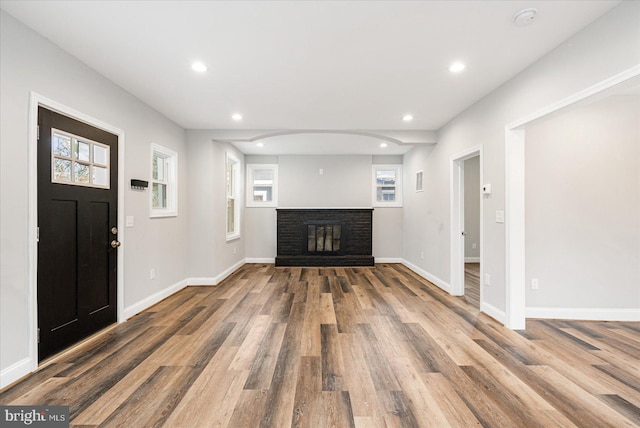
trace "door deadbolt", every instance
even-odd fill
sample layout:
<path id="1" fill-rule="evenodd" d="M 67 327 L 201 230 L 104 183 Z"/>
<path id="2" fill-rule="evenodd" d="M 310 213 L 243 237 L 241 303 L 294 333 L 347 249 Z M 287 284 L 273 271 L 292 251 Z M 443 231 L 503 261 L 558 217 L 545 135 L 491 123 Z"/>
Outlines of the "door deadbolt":
<path id="1" fill-rule="evenodd" d="M 114 235 L 115 235 L 119 232 L 118 231 L 117 227 L 112 227 L 111 229 L 111 233 Z"/>
<path id="2" fill-rule="evenodd" d="M 116 240 L 112 240 L 110 245 L 111 245 L 112 248 L 116 248 L 120 246 L 121 246 L 121 242 L 120 242 Z"/>

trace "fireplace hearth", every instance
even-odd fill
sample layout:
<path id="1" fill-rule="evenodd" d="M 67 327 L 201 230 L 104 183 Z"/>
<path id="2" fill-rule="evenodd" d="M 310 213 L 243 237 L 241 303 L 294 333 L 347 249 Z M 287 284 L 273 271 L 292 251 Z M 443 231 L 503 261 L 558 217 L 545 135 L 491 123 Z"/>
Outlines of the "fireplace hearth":
<path id="1" fill-rule="evenodd" d="M 372 215 L 373 209 L 339 209 L 333 208 L 321 209 L 314 208 L 310 209 L 277 209 L 277 249 L 276 266 L 371 266 L 375 263 L 372 254 Z"/>

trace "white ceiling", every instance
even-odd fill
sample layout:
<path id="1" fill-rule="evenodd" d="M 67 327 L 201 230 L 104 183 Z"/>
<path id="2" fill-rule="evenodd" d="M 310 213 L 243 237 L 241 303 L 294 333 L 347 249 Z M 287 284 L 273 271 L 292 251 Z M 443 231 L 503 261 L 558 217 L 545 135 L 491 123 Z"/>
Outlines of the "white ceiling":
<path id="1" fill-rule="evenodd" d="M 621 1 L 231 1 L 0 1 L 1 8 L 186 129 L 202 129 L 435 130 L 613 7 Z M 274 151 L 305 152 L 304 146 L 317 146 L 322 137 L 328 151 L 378 153 L 380 140 L 364 137 L 305 134 L 299 137 L 285 136 L 265 140 Z M 515 27 L 511 17 L 521 9 L 535 7 L 539 13 L 531 26 Z M 464 73 L 453 75 L 447 68 L 456 59 L 468 64 Z M 189 65 L 198 59 L 209 67 L 204 75 L 192 71 Z M 246 144 L 242 151 L 260 153 L 255 144 Z M 411 113 L 415 119 L 408 124 L 400 120 L 405 113 Z M 239 111 L 244 119 L 236 123 L 230 116 Z M 408 149 L 390 144 L 398 153 Z"/>

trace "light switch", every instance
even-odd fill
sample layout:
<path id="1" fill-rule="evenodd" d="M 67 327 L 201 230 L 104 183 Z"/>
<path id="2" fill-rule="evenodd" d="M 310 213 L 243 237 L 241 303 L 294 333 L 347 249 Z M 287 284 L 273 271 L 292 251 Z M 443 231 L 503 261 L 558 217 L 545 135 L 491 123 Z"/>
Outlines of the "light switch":
<path id="1" fill-rule="evenodd" d="M 504 223 L 505 221 L 504 215 L 504 211 L 496 211 L 496 223 Z"/>
<path id="2" fill-rule="evenodd" d="M 130 228 L 134 227 L 134 216 L 126 216 L 125 220 L 126 224 L 125 224 L 127 228 Z"/>

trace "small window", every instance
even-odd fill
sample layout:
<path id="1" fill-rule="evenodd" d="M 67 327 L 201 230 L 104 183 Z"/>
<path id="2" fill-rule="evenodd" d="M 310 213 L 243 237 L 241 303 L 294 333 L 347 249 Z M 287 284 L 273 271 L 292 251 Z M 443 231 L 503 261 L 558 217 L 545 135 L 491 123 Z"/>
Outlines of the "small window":
<path id="1" fill-rule="evenodd" d="M 246 207 L 277 207 L 277 165 L 273 164 L 251 164 L 247 166 L 247 188 Z"/>
<path id="2" fill-rule="evenodd" d="M 226 188 L 226 233 L 227 241 L 239 238 L 240 234 L 240 226 L 239 222 L 240 216 L 240 207 L 238 203 L 239 199 L 239 190 L 238 186 L 239 180 L 239 170 L 240 164 L 239 160 L 229 153 L 227 153 L 226 158 L 225 176 Z"/>
<path id="3" fill-rule="evenodd" d="M 160 217 L 177 216 L 177 153 L 159 145 L 152 144 L 152 158 L 150 187 L 151 189 L 151 217 Z"/>
<path id="4" fill-rule="evenodd" d="M 373 193 L 372 198 L 373 202 L 373 206 L 384 207 L 382 206 L 402 207 L 402 165 L 373 165 Z"/>
<path id="5" fill-rule="evenodd" d="M 109 163 L 110 147 L 63 131 L 52 129 L 52 182 L 56 183 L 108 189 L 110 188 L 110 167 Z"/>

